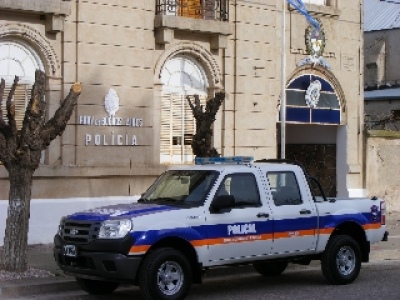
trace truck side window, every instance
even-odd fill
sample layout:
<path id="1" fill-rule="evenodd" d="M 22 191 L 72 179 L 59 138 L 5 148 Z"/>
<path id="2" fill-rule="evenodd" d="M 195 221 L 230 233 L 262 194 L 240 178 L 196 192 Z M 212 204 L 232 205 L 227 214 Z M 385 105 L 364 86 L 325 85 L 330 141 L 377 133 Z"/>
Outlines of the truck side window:
<path id="1" fill-rule="evenodd" d="M 276 206 L 287 205 L 298 205 L 303 203 L 298 183 L 295 174 L 292 172 L 268 172 L 267 176 L 271 190 L 273 199 Z"/>
<path id="2" fill-rule="evenodd" d="M 218 190 L 215 196 L 224 195 L 230 195 L 234 196 L 235 200 L 235 207 L 261 206 L 260 198 L 258 188 L 254 174 L 250 173 L 241 173 L 239 174 L 232 174 L 225 177 Z"/>

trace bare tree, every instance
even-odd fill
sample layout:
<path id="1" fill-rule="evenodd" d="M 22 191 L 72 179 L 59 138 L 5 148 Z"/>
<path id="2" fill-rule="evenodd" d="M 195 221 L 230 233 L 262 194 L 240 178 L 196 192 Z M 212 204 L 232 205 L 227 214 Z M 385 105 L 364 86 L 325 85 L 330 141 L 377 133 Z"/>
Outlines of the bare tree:
<path id="1" fill-rule="evenodd" d="M 52 118 L 46 122 L 45 117 L 46 108 L 45 97 L 45 85 L 46 77 L 44 72 L 37 70 L 35 74 L 35 83 L 32 89 L 31 98 L 25 112 L 22 128 L 18 131 L 15 118 L 15 105 L 13 98 L 19 78 L 16 76 L 6 102 L 6 115 L 9 122 L 4 121 L 1 109 L 5 87 L 5 81 L 1 78 L 0 91 L 0 160 L 8 171 L 10 184 L 8 212 L 5 231 L 3 255 L 1 268 L 10 271 L 21 272 L 27 270 L 27 245 L 29 226 L 31 191 L 33 174 L 39 166 L 41 154 L 49 145 L 51 141 L 62 134 L 72 113 L 81 91 L 81 83 L 76 83 L 72 86 L 68 96 L 64 99 Z"/>
<path id="2" fill-rule="evenodd" d="M 196 133 L 193 137 L 192 144 L 193 155 L 200 157 L 216 157 L 221 156 L 215 148 L 211 147 L 212 131 L 212 126 L 215 120 L 216 115 L 221 105 L 225 98 L 225 92 L 216 93 L 215 97 L 207 101 L 206 106 L 204 111 L 203 107 L 200 103 L 199 95 L 194 95 L 194 105 L 191 101 L 189 95 L 187 98 L 189 105 L 193 113 L 193 115 L 196 120 Z"/>

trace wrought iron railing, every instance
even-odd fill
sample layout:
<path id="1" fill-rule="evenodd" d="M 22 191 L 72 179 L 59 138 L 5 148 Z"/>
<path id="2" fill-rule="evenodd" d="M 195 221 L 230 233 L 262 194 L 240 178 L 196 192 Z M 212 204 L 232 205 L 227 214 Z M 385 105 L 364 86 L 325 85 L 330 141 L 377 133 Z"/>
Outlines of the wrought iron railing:
<path id="1" fill-rule="evenodd" d="M 169 15 L 186 17 L 190 18 L 211 20 L 228 21 L 229 19 L 229 0 L 156 0 L 156 15 Z"/>

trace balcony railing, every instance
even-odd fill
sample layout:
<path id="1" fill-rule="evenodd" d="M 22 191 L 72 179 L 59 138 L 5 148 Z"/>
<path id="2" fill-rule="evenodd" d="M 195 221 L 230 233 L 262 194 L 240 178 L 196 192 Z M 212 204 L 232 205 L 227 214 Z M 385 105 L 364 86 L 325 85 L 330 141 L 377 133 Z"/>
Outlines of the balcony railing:
<path id="1" fill-rule="evenodd" d="M 179 16 L 197 19 L 215 20 L 222 21 L 229 21 L 229 0 L 156 0 L 156 15 L 166 15 Z"/>

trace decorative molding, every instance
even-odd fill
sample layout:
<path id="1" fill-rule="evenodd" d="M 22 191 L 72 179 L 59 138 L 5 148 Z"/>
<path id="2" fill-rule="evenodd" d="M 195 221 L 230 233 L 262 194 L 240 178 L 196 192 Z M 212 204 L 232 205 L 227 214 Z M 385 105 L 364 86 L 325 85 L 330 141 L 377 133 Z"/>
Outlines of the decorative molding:
<path id="1" fill-rule="evenodd" d="M 155 82 L 159 82 L 161 77 L 161 72 L 164 65 L 168 60 L 175 56 L 180 55 L 188 55 L 198 60 L 204 67 L 209 83 L 209 88 L 217 91 L 223 87 L 220 86 L 221 82 L 221 72 L 218 64 L 211 53 L 208 50 L 197 44 L 192 42 L 181 42 L 172 45 L 164 51 L 164 52 L 159 58 L 156 65 L 155 74 Z"/>
<path id="2" fill-rule="evenodd" d="M 18 39 L 26 41 L 34 48 L 35 48 L 39 55 L 44 61 L 45 66 L 46 70 L 46 74 L 53 76 L 59 76 L 60 68 L 60 63 L 54 50 L 50 44 L 44 36 L 37 30 L 27 25 L 16 23 L 8 23 L 6 24 L 0 25 L 0 40 L 7 39 Z"/>

